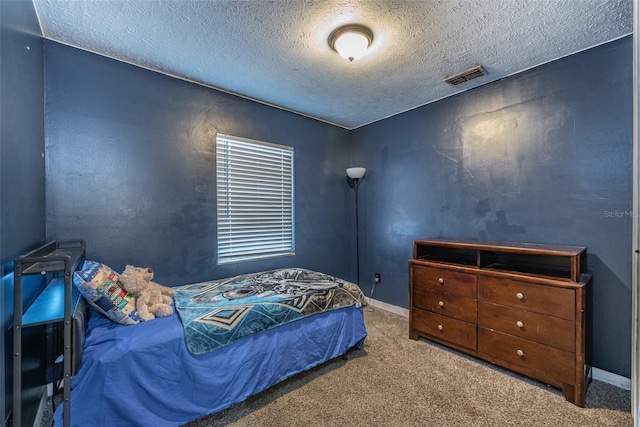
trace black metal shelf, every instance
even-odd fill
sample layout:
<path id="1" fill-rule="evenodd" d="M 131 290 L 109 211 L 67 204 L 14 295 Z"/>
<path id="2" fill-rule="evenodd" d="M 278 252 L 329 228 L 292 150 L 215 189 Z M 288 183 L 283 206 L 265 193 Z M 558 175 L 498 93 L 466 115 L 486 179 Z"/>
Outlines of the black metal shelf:
<path id="1" fill-rule="evenodd" d="M 64 241 L 53 241 L 27 254 L 20 257 L 15 261 L 21 264 L 21 275 L 41 274 L 65 271 L 66 265 L 65 260 L 71 262 L 71 269 L 73 272 L 81 261 L 85 251 L 85 245 L 83 240 L 68 240 Z"/>
<path id="2" fill-rule="evenodd" d="M 80 300 L 80 295 L 73 285 L 73 273 L 77 270 L 85 255 L 85 241 L 80 239 L 75 240 L 53 241 L 38 248 L 14 260 L 14 339 L 13 344 L 14 352 L 13 387 L 13 425 L 22 425 L 22 409 L 21 405 L 22 383 L 22 328 L 52 323 L 63 322 L 64 337 L 63 368 L 64 389 L 63 394 L 64 413 L 63 422 L 65 427 L 70 426 L 70 381 L 72 374 L 71 340 L 72 336 L 72 318 Z M 58 277 L 51 280 L 27 309 L 23 311 L 23 303 L 22 280 L 23 276 L 39 274 L 44 275 L 62 273 L 64 277 Z"/>

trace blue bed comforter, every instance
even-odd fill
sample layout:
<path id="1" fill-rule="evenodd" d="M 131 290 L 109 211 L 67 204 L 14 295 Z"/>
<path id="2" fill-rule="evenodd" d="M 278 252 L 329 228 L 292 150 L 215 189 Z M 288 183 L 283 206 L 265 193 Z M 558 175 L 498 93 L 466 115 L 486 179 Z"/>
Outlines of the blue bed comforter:
<path id="1" fill-rule="evenodd" d="M 187 350 L 183 326 L 176 314 L 135 325 L 120 325 L 91 310 L 82 363 L 78 372 L 71 382 L 71 426 L 107 426 L 111 427 L 150 426 L 164 427 L 177 426 L 224 409 L 285 379 L 343 354 L 352 347 L 361 345 L 367 334 L 361 308 L 352 305 L 345 308 L 327 311 L 270 329 L 201 355 L 193 355 Z M 62 426 L 62 405 L 57 408 L 54 418 L 56 426 Z"/>
<path id="2" fill-rule="evenodd" d="M 175 304 L 184 328 L 187 347 L 192 354 L 199 355 L 229 344 L 256 333 L 261 332 L 304 317 L 327 311 L 354 305 L 358 307 L 366 304 L 365 297 L 358 286 L 330 275 L 301 268 L 288 268 L 241 275 L 230 278 L 176 287 Z"/>

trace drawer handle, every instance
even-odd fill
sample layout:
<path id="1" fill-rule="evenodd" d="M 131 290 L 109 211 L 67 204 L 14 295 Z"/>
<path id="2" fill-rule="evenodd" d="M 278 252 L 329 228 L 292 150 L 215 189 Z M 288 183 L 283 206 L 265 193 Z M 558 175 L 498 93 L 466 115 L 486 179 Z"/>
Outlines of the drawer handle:
<path id="1" fill-rule="evenodd" d="M 444 303 L 443 301 L 439 301 L 438 306 L 442 308 L 443 306 L 444 308 Z"/>
<path id="2" fill-rule="evenodd" d="M 438 330 L 442 331 L 443 330 L 443 326 L 440 324 L 439 323 L 437 327 L 438 329 Z"/>
<path id="3" fill-rule="evenodd" d="M 516 352 L 518 356 L 522 357 L 524 356 L 524 352 L 520 349 L 519 348 Z"/>
<path id="4" fill-rule="evenodd" d="M 524 326 L 523 322 L 521 321 L 517 321 L 516 324 L 519 328 L 523 328 Z"/>
<path id="5" fill-rule="evenodd" d="M 438 283 L 443 284 L 444 284 L 444 280 L 441 276 L 439 279 L 438 277 Z"/>
<path id="6" fill-rule="evenodd" d="M 522 293 L 518 292 L 516 295 L 517 298 L 521 300 L 525 297 L 524 296 Z"/>

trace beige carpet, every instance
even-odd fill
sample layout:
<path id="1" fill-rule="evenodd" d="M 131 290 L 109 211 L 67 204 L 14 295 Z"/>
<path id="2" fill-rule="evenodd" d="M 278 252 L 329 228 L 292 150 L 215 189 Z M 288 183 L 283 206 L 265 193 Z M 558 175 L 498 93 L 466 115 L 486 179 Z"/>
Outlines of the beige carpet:
<path id="1" fill-rule="evenodd" d="M 217 426 L 493 426 L 633 426 L 630 410 L 630 392 L 599 381 L 592 382 L 588 388 L 586 408 L 580 408 L 565 401 L 559 390 L 425 341 L 408 340 L 408 319 L 379 309 L 367 310 L 365 319 L 369 335 L 362 350 L 349 351 L 348 360 L 338 358 L 287 380 L 226 410 L 191 423 L 188 427 Z"/>

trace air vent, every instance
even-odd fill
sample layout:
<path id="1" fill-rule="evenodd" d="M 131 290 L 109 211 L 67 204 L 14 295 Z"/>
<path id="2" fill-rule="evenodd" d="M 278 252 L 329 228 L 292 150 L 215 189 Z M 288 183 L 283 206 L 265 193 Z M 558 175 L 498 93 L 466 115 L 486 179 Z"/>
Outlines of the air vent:
<path id="1" fill-rule="evenodd" d="M 471 80 L 485 75 L 488 73 L 480 65 L 475 67 L 471 68 L 453 76 L 444 79 L 444 82 L 448 83 L 455 86 Z"/>

